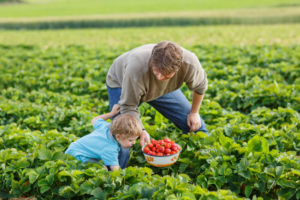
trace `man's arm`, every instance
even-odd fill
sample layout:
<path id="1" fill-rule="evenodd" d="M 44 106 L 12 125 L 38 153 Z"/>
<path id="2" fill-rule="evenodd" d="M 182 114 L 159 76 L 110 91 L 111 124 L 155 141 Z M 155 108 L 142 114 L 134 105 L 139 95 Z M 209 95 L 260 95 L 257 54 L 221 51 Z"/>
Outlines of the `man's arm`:
<path id="1" fill-rule="evenodd" d="M 187 124 L 190 128 L 190 132 L 192 132 L 198 130 L 201 126 L 201 122 L 199 112 L 202 101 L 204 97 L 204 93 L 203 95 L 198 94 L 195 92 L 193 92 L 193 94 L 192 107 L 187 119 Z"/>
<path id="2" fill-rule="evenodd" d="M 140 123 L 142 127 L 144 127 L 140 118 L 140 114 L 138 110 L 138 106 L 141 102 L 141 97 L 144 93 L 146 91 L 144 91 L 142 83 L 138 81 L 139 80 L 135 78 L 139 76 L 139 74 L 135 74 L 136 72 L 128 70 L 124 76 L 123 82 L 122 85 L 122 92 L 119 103 L 120 105 L 120 111 L 122 114 L 126 113 L 131 115 L 135 117 Z M 140 137 L 140 146 L 142 146 L 145 144 L 150 142 L 150 137 L 148 133 L 147 133 L 145 129 L 143 129 L 143 130 Z"/>
<path id="3" fill-rule="evenodd" d="M 94 124 L 94 122 L 101 118 L 101 119 L 106 120 L 114 116 L 120 112 L 120 106 L 117 104 L 116 103 L 113 107 L 111 112 L 104 114 L 98 116 L 92 119 L 91 123 Z"/>

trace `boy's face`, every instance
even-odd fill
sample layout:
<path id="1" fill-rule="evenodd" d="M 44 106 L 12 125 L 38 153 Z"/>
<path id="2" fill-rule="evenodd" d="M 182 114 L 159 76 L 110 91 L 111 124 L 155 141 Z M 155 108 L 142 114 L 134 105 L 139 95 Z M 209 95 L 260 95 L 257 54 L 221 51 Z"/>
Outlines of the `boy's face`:
<path id="1" fill-rule="evenodd" d="M 117 140 L 120 145 L 124 148 L 129 148 L 133 146 L 136 142 L 136 140 L 138 137 L 138 136 L 126 138 L 119 137 L 121 136 L 117 134 L 116 137 Z"/>

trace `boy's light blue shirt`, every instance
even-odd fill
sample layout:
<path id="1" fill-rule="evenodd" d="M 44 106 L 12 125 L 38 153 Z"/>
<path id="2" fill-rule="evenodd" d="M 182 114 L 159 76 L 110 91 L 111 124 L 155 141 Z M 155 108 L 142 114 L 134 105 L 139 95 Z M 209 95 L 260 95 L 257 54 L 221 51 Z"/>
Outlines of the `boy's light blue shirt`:
<path id="1" fill-rule="evenodd" d="M 109 166 L 114 165 L 114 166 L 119 165 L 118 156 L 120 148 L 118 143 L 109 131 L 110 123 L 109 123 L 102 119 L 98 119 L 98 120 L 94 122 L 93 126 L 95 130 L 91 133 L 79 139 L 71 144 L 65 153 L 73 155 L 76 159 L 81 161 L 85 163 L 91 158 L 101 160 L 103 161 L 105 165 Z"/>

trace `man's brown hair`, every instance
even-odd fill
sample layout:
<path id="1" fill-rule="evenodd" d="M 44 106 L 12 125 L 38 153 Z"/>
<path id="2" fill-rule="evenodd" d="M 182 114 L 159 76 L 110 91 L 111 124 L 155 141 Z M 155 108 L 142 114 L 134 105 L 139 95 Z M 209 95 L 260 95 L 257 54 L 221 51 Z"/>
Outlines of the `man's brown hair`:
<path id="1" fill-rule="evenodd" d="M 115 137 L 117 133 L 118 134 L 123 138 L 140 136 L 140 135 L 142 131 L 142 127 L 138 120 L 136 118 L 129 114 L 120 114 L 112 120 L 110 127 L 110 131 Z"/>
<path id="2" fill-rule="evenodd" d="M 175 43 L 167 41 L 163 41 L 158 43 L 153 47 L 152 54 L 150 61 L 150 67 L 154 66 L 164 75 L 168 75 L 179 70 L 182 64 L 182 50 L 180 46 Z"/>

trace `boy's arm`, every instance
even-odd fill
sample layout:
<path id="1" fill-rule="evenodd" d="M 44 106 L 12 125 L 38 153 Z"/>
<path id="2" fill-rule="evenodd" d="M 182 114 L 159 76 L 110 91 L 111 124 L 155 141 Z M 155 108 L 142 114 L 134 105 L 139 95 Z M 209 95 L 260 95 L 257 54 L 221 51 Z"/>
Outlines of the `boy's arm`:
<path id="1" fill-rule="evenodd" d="M 111 112 L 104 114 L 98 116 L 92 119 L 92 124 L 94 124 L 94 122 L 101 118 L 101 119 L 106 120 L 114 116 L 120 112 L 120 106 L 117 104 L 116 103 L 113 107 Z"/>
<path id="2" fill-rule="evenodd" d="M 111 165 L 110 168 L 112 171 L 117 170 L 119 170 L 119 166 L 118 165 L 114 166 Z"/>

